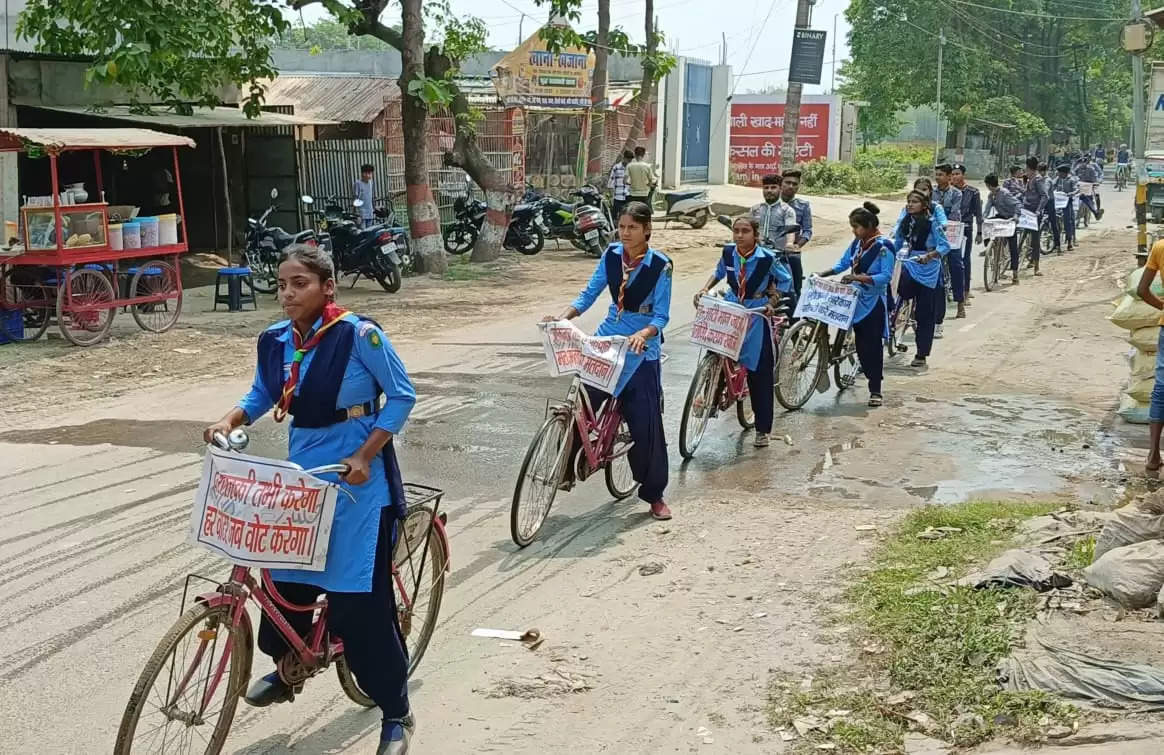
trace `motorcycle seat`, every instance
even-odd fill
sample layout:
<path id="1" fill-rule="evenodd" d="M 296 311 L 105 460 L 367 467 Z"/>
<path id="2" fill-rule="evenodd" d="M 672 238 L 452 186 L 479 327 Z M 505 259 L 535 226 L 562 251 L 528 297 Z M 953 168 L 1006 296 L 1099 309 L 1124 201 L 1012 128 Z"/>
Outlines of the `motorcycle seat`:
<path id="1" fill-rule="evenodd" d="M 514 206 L 511 213 L 520 213 L 530 211 L 532 208 L 532 204 L 528 203 L 521 203 Z"/>
<path id="2" fill-rule="evenodd" d="M 676 202 L 686 199 L 690 199 L 698 197 L 706 193 L 705 190 L 689 190 L 691 191 L 672 192 L 668 192 L 663 195 L 668 202 Z"/>
<path id="3" fill-rule="evenodd" d="M 281 249 L 295 242 L 296 237 L 280 228 L 275 227 L 268 229 L 275 247 Z"/>

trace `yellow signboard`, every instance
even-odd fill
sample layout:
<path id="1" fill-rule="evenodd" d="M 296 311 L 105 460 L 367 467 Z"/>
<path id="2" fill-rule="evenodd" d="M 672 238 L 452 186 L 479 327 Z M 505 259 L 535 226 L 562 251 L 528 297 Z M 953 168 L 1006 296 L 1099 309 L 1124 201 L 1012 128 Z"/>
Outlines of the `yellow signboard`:
<path id="1" fill-rule="evenodd" d="M 507 107 L 556 108 L 589 108 L 591 103 L 591 83 L 595 55 L 581 48 L 564 48 L 559 52 L 553 53 L 548 51 L 539 30 L 518 47 L 500 60 L 491 71 L 491 78 L 500 98 Z"/>

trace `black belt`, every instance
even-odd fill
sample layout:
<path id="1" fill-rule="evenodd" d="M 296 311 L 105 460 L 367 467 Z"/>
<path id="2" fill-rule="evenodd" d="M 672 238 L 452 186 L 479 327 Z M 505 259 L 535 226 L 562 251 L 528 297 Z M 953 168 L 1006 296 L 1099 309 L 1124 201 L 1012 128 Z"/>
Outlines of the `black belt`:
<path id="1" fill-rule="evenodd" d="M 378 402 L 372 402 L 370 401 L 344 409 L 336 409 L 334 416 L 334 422 L 337 423 L 366 416 L 375 416 L 379 412 Z"/>

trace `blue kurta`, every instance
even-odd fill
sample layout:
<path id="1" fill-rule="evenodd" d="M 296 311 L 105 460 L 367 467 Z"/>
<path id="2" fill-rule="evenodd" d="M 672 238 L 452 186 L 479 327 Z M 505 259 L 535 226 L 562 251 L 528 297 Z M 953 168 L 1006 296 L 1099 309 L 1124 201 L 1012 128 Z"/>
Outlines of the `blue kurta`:
<path id="1" fill-rule="evenodd" d="M 944 213 L 939 209 L 930 217 L 930 226 L 925 249 L 909 249 L 909 258 L 904 261 L 903 266 L 917 283 L 928 288 L 935 288 L 939 283 L 942 266 L 940 258 L 925 263 L 919 262 L 915 258 L 923 255 L 932 250 L 938 252 L 941 257 L 945 257 L 950 251 L 944 228 L 946 222 Z M 897 249 L 901 250 L 908 241 L 905 235 L 905 209 L 894 230 L 894 238 Z"/>
<path id="2" fill-rule="evenodd" d="M 587 312 L 605 289 L 609 291 L 612 299 L 607 315 L 595 333 L 600 336 L 615 335 L 629 336 L 648 326 L 655 326 L 658 336 L 647 339 L 643 354 L 627 353 L 624 369 L 613 393 L 617 397 L 642 362 L 660 359 L 664 328 L 668 324 L 672 282 L 672 269 L 670 260 L 658 250 L 648 249 L 642 261 L 631 273 L 627 281 L 627 294 L 641 294 L 641 301 L 619 314 L 617 293 L 622 283 L 621 272 L 623 247 L 621 243 L 613 243 L 600 260 L 589 282 L 571 306 L 579 313 Z M 639 280 L 640 276 L 653 276 L 655 280 L 648 291 L 639 291 L 644 283 L 651 283 L 650 277 Z"/>
<path id="3" fill-rule="evenodd" d="M 767 291 L 772 282 L 780 292 L 785 293 L 792 291 L 793 279 L 781 256 L 766 247 L 756 247 L 751 256 L 745 261 L 738 252 L 734 244 L 727 244 L 724 248 L 714 274 L 717 281 L 727 278 L 731 287 L 725 296 L 725 300 L 753 309 L 766 306 L 768 302 Z M 750 318 L 748 330 L 741 348 L 739 362 L 753 372 L 758 366 L 764 337 L 771 337 L 766 317 L 754 315 Z M 741 298 L 737 290 L 740 263 L 745 263 L 746 290 Z"/>
<path id="4" fill-rule="evenodd" d="M 860 322 L 870 315 L 879 300 L 883 299 L 892 277 L 895 264 L 895 254 L 893 242 L 879 235 L 867 249 L 861 251 L 861 240 L 854 239 L 838 262 L 832 268 L 833 274 L 852 273 L 857 268 L 855 272 L 870 275 L 873 279 L 873 285 L 855 282 L 850 284 L 858 292 L 858 299 L 852 323 Z M 884 337 L 888 337 L 888 319 L 886 306 L 883 310 L 883 324 Z"/>
<path id="5" fill-rule="evenodd" d="M 349 313 L 344 319 L 357 329 L 336 399 L 336 409 L 344 409 L 375 401 L 382 392 L 387 401 L 376 415 L 354 418 L 324 427 L 289 427 L 289 460 L 307 468 L 336 463 L 356 453 L 375 428 L 399 434 L 417 398 L 403 364 L 380 328 Z M 372 587 L 372 575 L 382 507 L 393 504 L 382 456 L 378 455 L 371 462 L 368 482 L 358 486 L 339 483 L 352 497 L 340 492 L 329 544 L 326 569 L 320 573 L 298 570 L 271 570 L 274 580 L 307 583 L 335 592 L 369 592 Z M 264 380 L 261 356 L 252 389 L 238 404 L 252 424 L 276 404 Z M 268 328 L 283 345 L 283 377 L 288 376 L 294 348 L 291 322 L 287 319 Z M 296 396 L 310 373 L 316 349 L 307 352 L 301 366 Z M 321 345 L 334 335 L 334 329 L 327 332 Z M 335 481 L 335 474 L 323 477 Z"/>

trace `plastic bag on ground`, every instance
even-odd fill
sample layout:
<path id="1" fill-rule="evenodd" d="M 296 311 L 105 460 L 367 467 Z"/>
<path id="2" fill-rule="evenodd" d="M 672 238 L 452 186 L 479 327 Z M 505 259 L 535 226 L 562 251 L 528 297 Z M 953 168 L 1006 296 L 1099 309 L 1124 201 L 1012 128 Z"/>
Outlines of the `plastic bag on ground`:
<path id="1" fill-rule="evenodd" d="M 1137 292 L 1144 268 L 1136 268 L 1126 276 L 1124 289 L 1126 294 L 1137 297 Z M 1161 275 L 1157 274 L 1154 278 L 1150 288 L 1153 294 L 1160 298 L 1164 298 L 1164 282 Z"/>
<path id="2" fill-rule="evenodd" d="M 1158 351 L 1159 330 L 1159 326 L 1153 324 L 1152 326 L 1139 328 L 1133 331 L 1128 335 L 1126 340 L 1133 346 L 1138 349 L 1145 352 L 1154 354 Z"/>
<path id="3" fill-rule="evenodd" d="M 979 589 L 996 586 L 1011 587 L 1030 587 L 1040 592 L 1044 592 L 1051 589 L 1070 586 L 1073 582 L 1069 577 L 1055 572 L 1050 563 L 1042 556 L 1019 549 L 1011 549 L 992 560 L 982 569 L 958 580 L 958 584 Z"/>
<path id="4" fill-rule="evenodd" d="M 1149 403 L 1139 401 L 1125 393 L 1122 393 L 1117 414 L 1128 423 L 1135 424 L 1149 424 Z"/>
<path id="5" fill-rule="evenodd" d="M 1149 377 L 1138 379 L 1132 378 L 1125 392 L 1129 396 L 1141 403 L 1148 404 L 1155 384 L 1155 375 Z"/>
<path id="6" fill-rule="evenodd" d="M 1115 311 L 1107 318 L 1115 325 L 1130 331 L 1146 327 L 1157 325 L 1161 312 L 1145 302 L 1130 295 L 1124 295 L 1118 302 Z"/>
<path id="7" fill-rule="evenodd" d="M 1093 555 L 1097 559 L 1112 549 L 1150 540 L 1164 539 L 1164 503 L 1157 494 L 1149 494 L 1113 511 L 1096 540 Z"/>
<path id="8" fill-rule="evenodd" d="M 999 667 L 1000 680 L 1005 688 L 1011 690 L 1040 690 L 1069 699 L 1089 700 L 1104 707 L 1143 711 L 1164 710 L 1164 670 L 1153 666 L 1098 658 L 1085 653 L 1054 646 L 1040 640 L 1044 652 L 1023 657 L 1013 656 L 1003 660 Z"/>
<path id="9" fill-rule="evenodd" d="M 1129 364 L 1130 374 L 1133 379 L 1140 379 L 1154 377 L 1156 360 L 1156 354 L 1142 351 L 1138 349 L 1133 348 L 1128 350 L 1127 355 L 1127 360 Z"/>
<path id="10" fill-rule="evenodd" d="M 1155 604 L 1159 593 L 1164 584 L 1164 540 L 1151 540 L 1111 549 L 1083 570 L 1083 575 L 1088 584 L 1101 590 L 1127 608 L 1144 608 Z"/>

